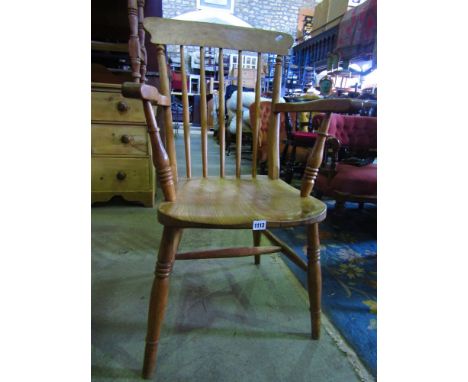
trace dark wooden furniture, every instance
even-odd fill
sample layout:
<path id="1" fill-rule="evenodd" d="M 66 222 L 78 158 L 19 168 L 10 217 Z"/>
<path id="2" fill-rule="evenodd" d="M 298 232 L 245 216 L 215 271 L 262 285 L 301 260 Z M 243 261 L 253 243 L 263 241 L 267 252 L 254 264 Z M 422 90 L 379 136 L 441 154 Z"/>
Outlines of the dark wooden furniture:
<path id="1" fill-rule="evenodd" d="M 175 260 L 254 256 L 256 264 L 260 264 L 260 255 L 282 251 L 281 245 L 260 246 L 261 231 L 253 230 L 253 247 L 229 248 L 182 253 L 176 253 L 184 228 L 251 229 L 260 221 L 265 222 L 267 228 L 303 225 L 307 226 L 307 251 L 309 260 L 306 265 L 296 254 L 285 251 L 286 256 L 307 272 L 313 340 L 320 337 L 321 285 L 319 232 L 318 223 L 326 217 L 326 204 L 310 196 L 322 158 L 329 122 L 328 114 L 319 130 L 316 144 L 308 160 L 300 191 L 279 179 L 279 142 L 278 138 L 280 118 L 279 112 L 295 108 L 294 104 L 279 104 L 281 81 L 282 56 L 286 54 L 293 42 L 292 37 L 284 33 L 198 22 L 193 22 L 156 18 L 143 19 L 141 1 L 129 0 L 129 16 L 131 33 L 129 44 L 134 82 L 122 84 L 123 96 L 142 100 L 152 147 L 153 162 L 155 166 L 164 197 L 158 209 L 158 220 L 164 227 L 157 260 L 149 307 L 147 335 L 143 369 L 143 378 L 150 378 L 156 367 L 156 357 L 169 288 L 169 277 Z M 257 176 L 257 154 L 258 122 L 253 128 L 254 150 L 251 173 L 241 174 L 241 135 L 242 124 L 240 112 L 242 91 L 238 92 L 238 106 L 236 144 L 236 169 L 234 177 L 225 173 L 224 83 L 223 75 L 219 77 L 220 105 L 219 109 L 220 133 L 220 165 L 218 174 L 208 174 L 206 85 L 204 66 L 205 47 L 219 47 L 219 57 L 222 64 L 223 48 L 236 50 L 241 61 L 243 51 L 256 51 L 261 61 L 261 53 L 277 53 L 272 110 L 269 129 L 268 156 L 268 176 Z M 165 44 L 179 45 L 183 64 L 184 46 L 200 46 L 201 101 L 200 106 L 203 177 L 192 178 L 190 150 L 190 128 L 188 110 L 188 99 L 186 86 L 182 87 L 186 172 L 184 177 L 178 177 L 170 101 L 169 83 L 165 51 Z M 156 44 L 156 52 L 161 75 L 160 89 L 144 84 L 146 55 L 143 49 L 144 29 L 150 33 L 152 43 Z M 348 110 L 356 106 L 346 101 L 326 101 L 320 100 L 301 105 L 309 111 L 331 112 Z M 157 103 L 164 123 L 165 139 L 161 138 L 152 106 Z M 258 70 L 256 84 L 256 105 L 260 104 L 260 70 Z M 186 70 L 182 64 L 182 84 L 186 84 Z M 239 82 L 243 74 L 239 71 Z"/>

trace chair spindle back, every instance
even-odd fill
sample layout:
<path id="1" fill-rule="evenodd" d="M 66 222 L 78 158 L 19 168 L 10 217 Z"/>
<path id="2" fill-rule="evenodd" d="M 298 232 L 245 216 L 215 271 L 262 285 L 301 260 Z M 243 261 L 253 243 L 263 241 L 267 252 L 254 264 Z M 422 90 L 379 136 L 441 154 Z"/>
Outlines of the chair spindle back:
<path id="1" fill-rule="evenodd" d="M 165 49 L 164 45 L 179 45 L 181 61 L 182 93 L 186 178 L 192 177 L 192 169 L 190 149 L 190 127 L 188 109 L 187 71 L 185 61 L 185 46 L 198 46 L 200 50 L 200 112 L 202 177 L 213 175 L 208 173 L 208 143 L 207 88 L 205 64 L 205 52 L 207 47 L 218 47 L 219 87 L 219 136 L 220 150 L 219 177 L 225 177 L 225 111 L 224 98 L 225 92 L 223 49 L 237 50 L 237 84 L 236 137 L 236 164 L 235 177 L 241 178 L 242 122 L 242 56 L 245 51 L 257 53 L 257 67 L 255 93 L 255 104 L 260 104 L 262 53 L 277 53 L 277 67 L 292 44 L 292 38 L 284 33 L 198 22 L 191 22 L 151 17 L 144 19 L 142 24 L 151 36 L 151 42 L 156 44 L 157 60 L 159 66 L 161 95 L 170 98 L 170 92 Z M 163 145 L 167 151 L 167 155 L 172 173 L 172 179 L 168 180 L 168 172 L 164 170 L 165 180 L 173 184 L 177 182 L 177 166 L 175 150 L 172 115 L 170 106 L 159 106 L 163 115 L 165 138 Z M 141 15 L 135 11 L 135 5 L 139 6 L 144 4 L 135 0 L 129 0 L 129 16 L 132 30 L 129 45 L 139 46 L 134 32 L 135 14 Z M 256 165 L 259 122 L 257 117 L 257 123 L 252 127 L 253 153 L 252 177 L 256 177 Z M 142 77 L 136 75 L 136 65 L 144 60 L 142 50 L 132 49 L 132 71 L 135 81 L 143 82 Z M 159 129 L 155 125 L 156 133 L 150 133 L 153 150 L 159 150 L 160 144 Z M 161 184 L 166 200 L 168 192 L 164 191 L 166 187 L 158 169 Z M 278 94 L 273 98 L 278 101 L 280 85 L 274 84 L 274 89 Z M 275 81 L 280 80 L 281 69 L 275 77 Z M 277 155 L 276 167 L 279 167 L 279 155 Z M 148 115 L 151 122 L 152 117 L 148 108 Z M 168 165 L 162 157 L 164 167 Z M 138 43 L 142 45 L 141 35 Z"/>
<path id="2" fill-rule="evenodd" d="M 285 33 L 201 22 L 184 21 L 152 17 L 143 19 L 144 0 L 129 0 L 129 17 L 131 32 L 129 42 L 133 78 L 135 82 L 140 83 L 139 87 L 123 85 L 122 92 L 125 96 L 142 98 L 143 102 L 153 154 L 153 160 L 166 201 L 175 201 L 176 196 L 175 187 L 178 176 L 170 98 L 170 90 L 165 45 L 175 45 L 180 49 L 182 86 L 182 95 L 186 178 L 192 178 L 192 170 L 190 148 L 190 128 L 188 106 L 187 70 L 185 63 L 185 46 L 198 46 L 200 50 L 200 108 L 202 177 L 208 177 L 208 153 L 207 136 L 208 132 L 206 75 L 205 70 L 205 48 L 210 47 L 218 48 L 219 86 L 219 138 L 220 150 L 219 177 L 225 177 L 225 128 L 224 49 L 237 51 L 237 99 L 236 122 L 236 164 L 235 177 L 240 179 L 241 175 L 242 123 L 242 57 L 245 52 L 257 52 L 257 65 L 255 95 L 255 122 L 252 128 L 253 152 L 251 177 L 255 179 L 258 152 L 259 114 L 261 83 L 262 53 L 271 53 L 277 55 L 276 59 L 272 99 L 272 112 L 268 132 L 268 175 L 270 179 L 279 179 L 279 148 L 280 114 L 282 105 L 279 104 L 281 84 L 282 62 L 293 42 L 292 37 Z M 319 133 L 319 137 L 312 153 L 309 157 L 303 180 L 300 196 L 308 196 L 313 186 L 321 160 L 329 123 L 329 119 L 325 118 Z M 159 91 L 151 86 L 144 85 L 146 69 L 146 52 L 144 48 L 144 28 L 151 36 L 151 43 L 155 44 L 160 76 L 160 84 Z M 162 141 L 151 104 L 158 104 L 164 123 L 165 141 Z"/>

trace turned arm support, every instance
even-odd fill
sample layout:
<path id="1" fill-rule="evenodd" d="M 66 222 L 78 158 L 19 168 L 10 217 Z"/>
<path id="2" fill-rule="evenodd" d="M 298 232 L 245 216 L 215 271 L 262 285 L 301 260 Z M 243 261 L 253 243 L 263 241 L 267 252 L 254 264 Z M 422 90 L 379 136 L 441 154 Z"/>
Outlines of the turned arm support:
<path id="1" fill-rule="evenodd" d="M 324 149 L 326 140 L 328 136 L 328 132 L 331 118 L 331 113 L 327 112 L 325 116 L 320 127 L 316 132 L 317 136 L 314 146 L 307 159 L 307 163 L 305 168 L 301 186 L 301 197 L 308 197 L 312 191 L 316 179 L 318 175 L 319 169 L 323 159 Z"/>
<path id="2" fill-rule="evenodd" d="M 170 201 L 172 202 L 176 200 L 176 194 L 174 178 L 170 160 L 160 135 L 160 131 L 156 121 L 153 107 L 150 100 L 143 100 L 143 104 L 147 127 L 152 149 L 152 158 L 164 196 L 165 201 Z"/>
<path id="3" fill-rule="evenodd" d="M 161 95 L 155 87 L 139 83 L 126 82 L 122 84 L 122 95 L 126 97 L 142 99 L 144 111 L 147 124 L 147 128 L 150 139 L 152 150 L 152 160 L 157 172 L 160 184 L 166 201 L 176 201 L 176 196 L 173 173 L 170 160 L 160 135 L 160 130 L 156 122 L 153 104 L 157 104 L 166 107 L 170 107 L 170 102 L 168 98 Z"/>
<path id="4" fill-rule="evenodd" d="M 133 98 L 140 99 L 145 101 L 149 101 L 155 105 L 166 106 L 170 106 L 170 99 L 165 96 L 160 94 L 157 88 L 153 86 L 140 83 L 132 82 L 126 82 L 122 84 L 122 95 L 129 98 Z"/>
<path id="5" fill-rule="evenodd" d="M 328 137 L 328 133 L 331 117 L 331 113 L 355 113 L 366 108 L 368 101 L 353 99 L 321 99 L 308 102 L 292 103 L 274 103 L 272 106 L 273 113 L 290 112 L 321 112 L 326 114 L 319 129 L 316 132 L 318 136 L 311 152 L 308 157 L 307 162 L 302 181 L 301 188 L 301 197 L 305 197 L 309 196 L 314 186 L 324 154 L 325 143 Z M 340 142 L 331 140 L 330 143 L 335 144 Z"/>

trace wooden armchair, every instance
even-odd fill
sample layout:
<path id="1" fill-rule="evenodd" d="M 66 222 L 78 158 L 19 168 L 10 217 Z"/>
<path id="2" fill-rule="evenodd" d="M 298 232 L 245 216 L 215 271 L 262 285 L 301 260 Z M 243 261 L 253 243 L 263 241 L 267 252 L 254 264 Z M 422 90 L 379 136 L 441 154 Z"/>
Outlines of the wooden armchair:
<path id="1" fill-rule="evenodd" d="M 287 256 L 307 272 L 313 340 L 320 337 L 321 287 L 319 232 L 318 223 L 326 217 L 326 204 L 310 196 L 322 158 L 329 122 L 328 113 L 319 129 L 316 144 L 308 160 L 300 192 L 279 179 L 279 135 L 280 111 L 290 111 L 294 104 L 278 105 L 280 95 L 282 56 L 286 54 L 293 42 L 292 37 L 284 33 L 198 22 L 193 22 L 156 18 L 143 18 L 143 1 L 129 0 L 129 17 L 131 32 L 129 44 L 134 82 L 122 84 L 123 96 L 142 99 L 152 150 L 152 154 L 164 198 L 158 209 L 158 220 L 164 227 L 158 254 L 149 307 L 147 333 L 143 372 L 143 378 L 150 378 L 156 367 L 156 357 L 159 338 L 168 297 L 169 277 L 175 260 L 255 256 L 255 264 L 260 264 L 260 255 L 283 251 L 281 246 L 260 246 L 261 233 L 267 231 L 255 230 L 256 226 L 277 227 L 288 227 L 302 225 L 307 226 L 308 265 L 293 253 L 286 252 Z M 204 64 L 205 47 L 218 47 L 221 68 L 224 48 L 238 50 L 238 62 L 242 62 L 242 51 L 257 51 L 259 63 L 264 52 L 276 54 L 276 73 L 274 79 L 273 111 L 271 115 L 268 138 L 268 176 L 257 176 L 257 159 L 258 121 L 253 128 L 253 158 L 251 174 L 241 174 L 241 132 L 242 124 L 239 108 L 237 121 L 236 170 L 232 176 L 225 173 L 224 80 L 222 74 L 219 79 L 220 99 L 219 115 L 220 127 L 220 153 L 219 174 L 208 174 L 207 151 L 207 120 L 206 87 Z M 190 132 L 188 113 L 184 110 L 183 119 L 186 172 L 185 177 L 179 179 L 174 141 L 165 48 L 168 43 L 180 46 L 182 69 L 182 97 L 184 108 L 188 106 L 184 60 L 184 46 L 200 46 L 200 65 L 202 177 L 196 178 L 191 175 Z M 253 229 L 253 247 L 228 248 L 182 253 L 176 253 L 184 228 Z M 145 84 L 145 69 L 144 34 L 143 26 L 151 34 L 151 43 L 155 43 L 160 76 L 160 90 Z M 305 110 L 326 112 L 347 110 L 354 106 L 348 102 L 322 100 L 300 106 Z M 158 104 L 164 122 L 165 142 L 160 135 L 160 130 L 156 122 L 152 104 Z M 256 104 L 260 104 L 260 68 L 257 73 Z M 239 89 L 237 105 L 241 106 L 242 89 Z M 238 71 L 240 83 L 243 71 Z"/>

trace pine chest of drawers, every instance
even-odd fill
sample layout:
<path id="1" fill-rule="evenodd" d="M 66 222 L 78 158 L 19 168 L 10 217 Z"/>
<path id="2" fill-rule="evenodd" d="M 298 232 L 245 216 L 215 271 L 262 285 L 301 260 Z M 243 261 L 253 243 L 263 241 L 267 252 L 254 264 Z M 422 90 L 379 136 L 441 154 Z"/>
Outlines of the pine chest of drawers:
<path id="1" fill-rule="evenodd" d="M 146 129 L 146 124 L 142 104 L 137 100 L 124 98 L 120 93 L 121 87 L 115 84 L 92 83 L 91 128 L 91 173 L 91 196 L 92 202 L 107 201 L 113 197 L 118 195 L 129 201 L 138 201 L 149 207 L 154 207 L 155 187 L 155 176 L 151 158 L 151 148 Z"/>

